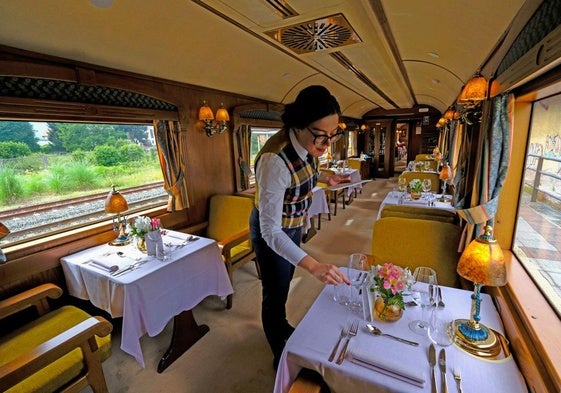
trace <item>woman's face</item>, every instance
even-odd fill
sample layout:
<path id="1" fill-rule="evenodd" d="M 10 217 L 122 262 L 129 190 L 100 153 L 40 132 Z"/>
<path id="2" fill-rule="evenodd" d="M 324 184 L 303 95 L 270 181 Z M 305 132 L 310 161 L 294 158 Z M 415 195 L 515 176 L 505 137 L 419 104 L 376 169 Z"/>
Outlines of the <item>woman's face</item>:
<path id="1" fill-rule="evenodd" d="M 312 123 L 307 127 L 301 130 L 297 135 L 298 140 L 307 151 L 314 157 L 319 157 L 325 153 L 329 145 L 339 139 L 343 131 L 338 126 L 339 118 L 339 114 L 331 114 Z"/>

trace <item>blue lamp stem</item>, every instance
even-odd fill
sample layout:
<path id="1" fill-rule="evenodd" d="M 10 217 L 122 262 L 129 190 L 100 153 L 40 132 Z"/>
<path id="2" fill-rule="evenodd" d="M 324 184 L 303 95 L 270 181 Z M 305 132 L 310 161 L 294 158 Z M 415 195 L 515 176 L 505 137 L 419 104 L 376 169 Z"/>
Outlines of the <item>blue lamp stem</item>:
<path id="1" fill-rule="evenodd" d="M 481 298 L 480 293 L 482 284 L 474 284 L 474 292 L 471 296 L 472 300 L 471 313 L 471 320 L 460 324 L 458 328 L 463 335 L 467 338 L 473 341 L 482 341 L 486 340 L 489 336 L 489 332 L 487 328 L 479 324 L 480 318 L 480 308 Z"/>

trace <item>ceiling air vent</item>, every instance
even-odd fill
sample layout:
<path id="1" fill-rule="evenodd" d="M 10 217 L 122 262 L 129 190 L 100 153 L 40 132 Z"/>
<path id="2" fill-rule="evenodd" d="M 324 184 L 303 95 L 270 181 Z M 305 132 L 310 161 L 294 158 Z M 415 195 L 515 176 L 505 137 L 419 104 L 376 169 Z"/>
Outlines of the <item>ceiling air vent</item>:
<path id="1" fill-rule="evenodd" d="M 267 32 L 266 34 L 298 54 L 307 53 L 329 49 L 360 42 L 361 40 L 342 14 L 339 14 L 313 20 L 282 28 Z"/>
<path id="2" fill-rule="evenodd" d="M 265 0 L 265 4 L 266 3 L 271 7 L 272 7 L 275 13 L 284 19 L 287 18 L 297 16 L 298 14 L 286 1 L 280 0 Z"/>

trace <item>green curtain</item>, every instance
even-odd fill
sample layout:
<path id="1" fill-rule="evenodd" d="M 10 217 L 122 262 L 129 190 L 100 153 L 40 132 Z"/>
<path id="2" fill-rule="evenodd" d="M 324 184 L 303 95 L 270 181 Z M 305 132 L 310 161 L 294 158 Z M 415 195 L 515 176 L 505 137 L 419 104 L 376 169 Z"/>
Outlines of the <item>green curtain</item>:
<path id="1" fill-rule="evenodd" d="M 187 181 L 185 177 L 185 160 L 184 158 L 186 141 L 184 139 L 186 133 L 181 131 L 179 121 L 158 120 L 154 122 L 154 130 L 157 150 L 164 178 L 164 188 L 169 195 L 167 209 L 169 211 L 183 210 L 189 207 L 187 187 Z"/>
<path id="2" fill-rule="evenodd" d="M 461 249 L 482 232 L 484 225 L 493 225 L 498 204 L 500 194 L 507 172 L 510 159 L 512 132 L 512 110 L 515 96 L 506 93 L 493 99 L 491 108 L 490 121 L 484 123 L 485 127 L 482 133 L 480 158 L 477 164 L 476 175 L 473 188 L 472 202 L 470 208 L 458 210 L 458 214 L 467 224 L 465 228 Z"/>

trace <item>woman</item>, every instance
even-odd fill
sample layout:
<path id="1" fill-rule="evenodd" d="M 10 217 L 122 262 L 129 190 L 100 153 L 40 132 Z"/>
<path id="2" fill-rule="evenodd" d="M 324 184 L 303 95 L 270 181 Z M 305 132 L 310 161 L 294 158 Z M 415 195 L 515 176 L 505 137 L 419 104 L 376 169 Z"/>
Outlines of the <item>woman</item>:
<path id="1" fill-rule="evenodd" d="M 341 283 L 350 284 L 348 279 L 334 264 L 322 264 L 299 247 L 302 235 L 302 227 L 311 202 L 312 190 L 318 179 L 318 157 L 325 153 L 329 144 L 339 139 L 344 134 L 338 127 L 340 112 L 339 104 L 326 88 L 321 86 L 310 86 L 301 91 L 294 102 L 286 105 L 282 118 L 284 125 L 280 131 L 269 139 L 258 154 L 255 161 L 256 175 L 256 188 L 255 205 L 250 218 L 251 236 L 262 278 L 262 320 L 264 331 L 274 356 L 273 367 L 277 368 L 285 343 L 294 329 L 286 319 L 286 304 L 290 283 L 296 266 L 303 268 L 323 283 L 336 285 Z M 329 181 L 335 185 L 339 179 L 335 176 Z"/>

